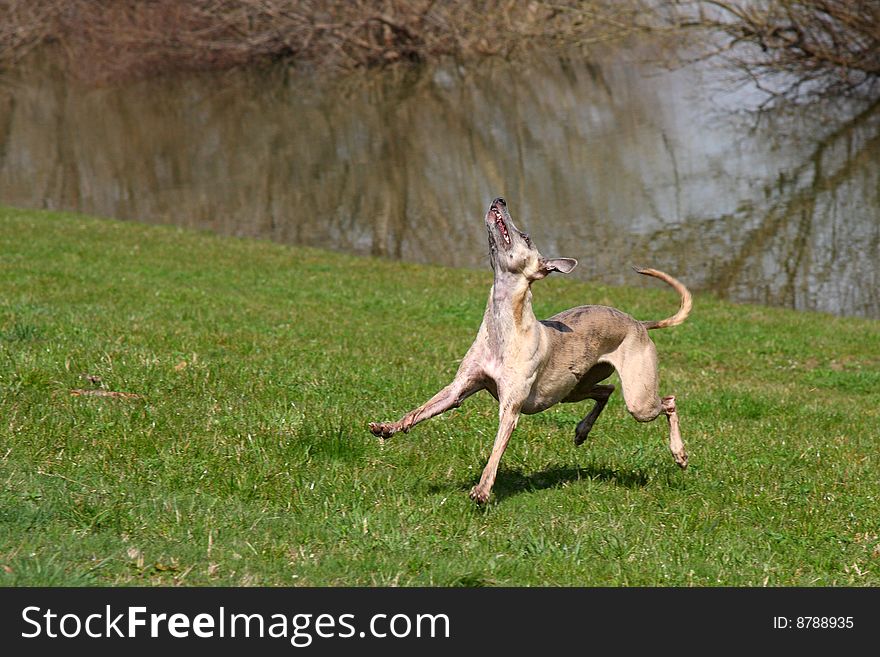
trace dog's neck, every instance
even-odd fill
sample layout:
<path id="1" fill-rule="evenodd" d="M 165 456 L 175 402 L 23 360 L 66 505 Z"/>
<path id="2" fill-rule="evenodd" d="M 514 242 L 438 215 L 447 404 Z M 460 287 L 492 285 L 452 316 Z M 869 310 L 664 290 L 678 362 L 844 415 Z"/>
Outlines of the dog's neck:
<path id="1" fill-rule="evenodd" d="M 539 324 L 532 308 L 532 296 L 529 282 L 525 277 L 496 273 L 490 293 L 484 317 L 484 322 L 492 348 L 499 353 L 504 352 L 509 345 L 520 341 L 522 335 L 534 329 Z"/>

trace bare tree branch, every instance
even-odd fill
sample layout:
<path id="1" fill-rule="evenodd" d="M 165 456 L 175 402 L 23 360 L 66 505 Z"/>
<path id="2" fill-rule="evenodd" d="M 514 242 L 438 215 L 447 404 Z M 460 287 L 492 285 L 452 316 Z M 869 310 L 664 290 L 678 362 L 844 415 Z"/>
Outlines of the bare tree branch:
<path id="1" fill-rule="evenodd" d="M 876 0 L 767 0 L 763 2 L 749 2 L 745 0 L 680 0 L 675 2 L 674 21 L 700 25 L 713 38 L 722 42 L 710 51 L 722 56 L 753 80 L 760 81 L 759 88 L 768 94 L 768 105 L 783 101 L 795 102 L 857 92 L 873 95 L 880 92 L 880 3 Z"/>
<path id="2" fill-rule="evenodd" d="M 279 59 L 336 70 L 383 65 L 399 61 L 418 62 L 445 55 L 462 56 L 509 55 L 544 45 L 586 43 L 621 37 L 639 28 L 639 16 L 643 15 L 642 0 L 534 0 L 530 2 L 503 0 L 245 0 L 0 0 L 0 66 L 12 63 L 41 43 L 57 43 L 66 55 L 71 73 L 92 81 L 148 76 L 168 71 L 225 68 Z"/>

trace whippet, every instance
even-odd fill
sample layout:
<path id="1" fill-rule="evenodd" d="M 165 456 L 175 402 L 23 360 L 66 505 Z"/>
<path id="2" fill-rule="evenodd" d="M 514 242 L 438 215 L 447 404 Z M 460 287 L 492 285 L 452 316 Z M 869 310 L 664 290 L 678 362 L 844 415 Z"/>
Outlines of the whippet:
<path id="1" fill-rule="evenodd" d="M 494 279 L 478 335 L 462 360 L 454 380 L 425 403 L 394 422 L 370 423 L 371 433 L 386 439 L 399 431 L 408 432 L 415 424 L 458 406 L 468 397 L 485 388 L 499 403 L 499 426 L 492 451 L 479 483 L 472 488 L 469 496 L 479 504 L 487 502 L 503 454 L 520 415 L 538 413 L 560 402 L 570 403 L 590 399 L 596 404 L 576 427 L 574 441 L 577 446 L 583 443 L 614 390 L 614 385 L 600 383 L 617 370 L 628 411 L 640 422 L 650 422 L 663 413 L 669 422 L 669 446 L 676 463 L 685 469 L 688 459 L 680 433 L 674 396 L 660 397 L 656 348 L 646 331 L 681 324 L 692 310 L 692 296 L 682 283 L 665 273 L 652 269 L 635 269 L 638 273 L 658 278 L 672 286 L 680 296 L 680 308 L 674 315 L 659 321 L 640 321 L 612 307 L 589 305 L 572 308 L 541 322 L 533 314 L 531 284 L 553 272 L 569 273 L 578 262 L 570 258 L 543 258 L 528 235 L 515 227 L 503 198 L 494 199 L 485 217 Z"/>

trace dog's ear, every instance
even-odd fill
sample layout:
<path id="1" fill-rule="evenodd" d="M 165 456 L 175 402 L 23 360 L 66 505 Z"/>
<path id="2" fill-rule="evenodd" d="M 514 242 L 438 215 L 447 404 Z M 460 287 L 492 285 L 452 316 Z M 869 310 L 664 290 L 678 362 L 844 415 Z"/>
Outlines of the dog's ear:
<path id="1" fill-rule="evenodd" d="M 577 260 L 570 258 L 554 258 L 550 259 L 541 259 L 541 269 L 545 275 L 555 271 L 566 274 L 573 270 L 577 264 Z"/>

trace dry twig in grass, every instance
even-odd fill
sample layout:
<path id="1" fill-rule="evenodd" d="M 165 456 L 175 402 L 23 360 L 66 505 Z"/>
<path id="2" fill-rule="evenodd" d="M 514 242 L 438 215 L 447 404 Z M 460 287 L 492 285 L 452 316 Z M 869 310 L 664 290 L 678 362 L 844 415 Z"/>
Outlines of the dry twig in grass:
<path id="1" fill-rule="evenodd" d="M 72 389 L 70 392 L 71 396 L 87 396 L 109 398 L 130 399 L 128 400 L 142 399 L 142 396 L 135 393 L 116 391 L 112 391 L 101 389 Z"/>

